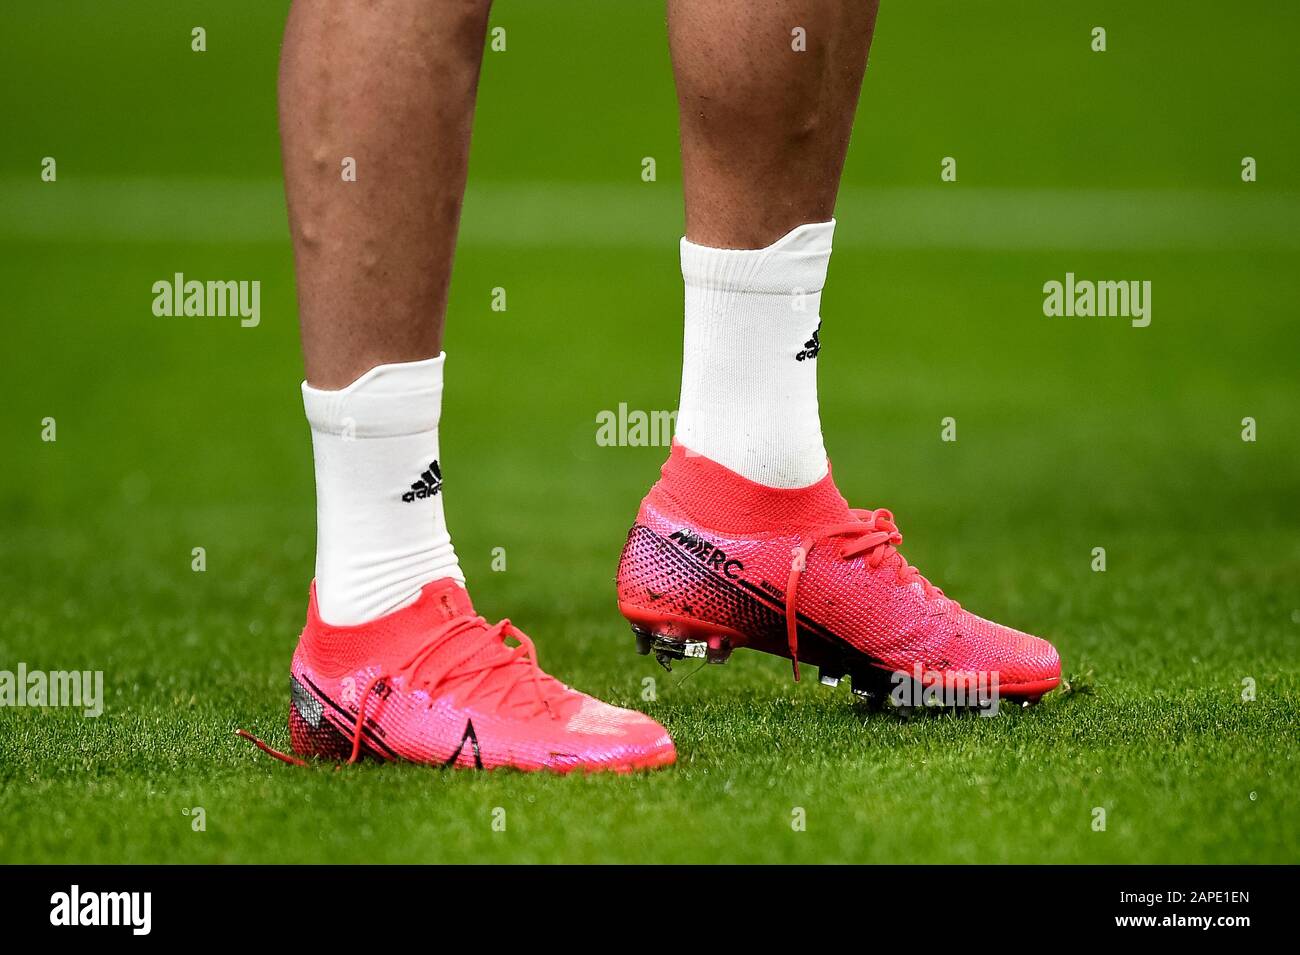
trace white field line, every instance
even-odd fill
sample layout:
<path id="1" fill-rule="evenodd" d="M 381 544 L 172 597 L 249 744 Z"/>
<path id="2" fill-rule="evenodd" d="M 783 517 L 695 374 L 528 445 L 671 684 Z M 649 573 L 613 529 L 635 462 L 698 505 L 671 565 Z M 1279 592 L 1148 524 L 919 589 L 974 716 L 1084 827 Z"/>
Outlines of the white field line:
<path id="1" fill-rule="evenodd" d="M 1247 183 L 1220 191 L 978 188 L 954 184 L 923 188 L 845 188 L 837 209 L 836 246 L 882 249 L 960 249 L 1183 250 L 1300 249 L 1300 193 L 1270 193 Z M 152 242 L 169 243 L 286 242 L 288 238 L 282 189 L 277 181 L 107 179 L 42 182 L 34 177 L 0 179 L 0 241 L 57 242 Z M 467 197 L 460 233 L 465 244 L 530 247 L 551 245 L 650 248 L 671 246 L 681 231 L 680 189 L 669 183 L 627 185 L 535 182 L 473 185 Z"/>

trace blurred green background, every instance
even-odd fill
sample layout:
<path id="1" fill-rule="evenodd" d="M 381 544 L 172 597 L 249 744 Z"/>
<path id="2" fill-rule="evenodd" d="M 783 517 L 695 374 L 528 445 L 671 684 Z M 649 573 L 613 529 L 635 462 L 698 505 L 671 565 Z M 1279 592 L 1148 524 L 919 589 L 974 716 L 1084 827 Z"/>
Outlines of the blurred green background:
<path id="1" fill-rule="evenodd" d="M 8 10 L 0 36 L 0 298 L 5 334 L 0 443 L 0 668 L 103 669 L 109 694 L 105 716 L 0 708 L 0 861 L 1296 861 L 1300 837 L 1296 791 L 1300 550 L 1297 378 L 1300 233 L 1297 7 L 1283 4 L 884 1 L 844 180 L 819 359 L 826 442 L 850 502 L 896 511 L 910 560 L 970 609 L 1055 640 L 1075 691 L 998 719 L 901 719 L 854 710 L 846 693 L 790 684 L 781 661 L 743 654 L 726 667 L 664 674 L 638 656 L 613 602 L 612 575 L 627 527 L 665 449 L 597 447 L 597 411 L 675 407 L 681 347 L 680 183 L 675 106 L 660 3 L 498 0 L 491 22 L 506 29 L 507 50 L 485 54 L 466 208 L 449 313 L 443 440 L 450 524 L 479 609 L 530 631 L 548 668 L 581 689 L 652 712 L 675 733 L 681 760 L 673 771 L 620 780 L 459 774 L 408 766 L 299 771 L 269 762 L 230 734 L 239 725 L 285 743 L 286 672 L 312 570 L 314 508 L 309 437 L 301 412 L 293 272 L 280 184 L 274 80 L 286 2 L 45 1 Z M 1152 323 L 1043 317 L 1042 284 L 1065 276 L 1152 281 Z M 151 284 L 180 271 L 193 278 L 260 280 L 262 322 L 153 316 Z M 193 832 L 183 809 L 205 807 L 208 831 Z M 940 160 L 957 159 L 957 182 L 940 183 Z M 940 419 L 952 416 L 959 440 L 940 442 Z M 207 572 L 191 572 L 191 548 L 206 548 Z M 491 311 L 492 288 L 508 289 L 508 311 Z M 57 159 L 57 182 L 40 181 L 42 158 Z M 492 548 L 506 548 L 508 571 L 490 571 Z M 1093 547 L 1107 548 L 1107 572 L 1091 571 Z M 510 814 L 506 834 L 489 827 L 496 806 Z M 1241 181 L 1245 156 L 1257 159 L 1258 182 Z M 57 419 L 57 442 L 41 441 L 43 418 Z M 641 181 L 642 158 L 656 158 L 657 181 Z M 658 678 L 658 700 L 639 697 L 646 676 Z M 792 808 L 807 811 L 807 832 L 791 831 Z M 1092 831 L 1093 808 L 1107 808 L 1107 831 Z M 1240 439 L 1244 417 L 1257 421 L 1258 441 Z M 1106 52 L 1090 49 L 1096 26 L 1107 29 Z"/>

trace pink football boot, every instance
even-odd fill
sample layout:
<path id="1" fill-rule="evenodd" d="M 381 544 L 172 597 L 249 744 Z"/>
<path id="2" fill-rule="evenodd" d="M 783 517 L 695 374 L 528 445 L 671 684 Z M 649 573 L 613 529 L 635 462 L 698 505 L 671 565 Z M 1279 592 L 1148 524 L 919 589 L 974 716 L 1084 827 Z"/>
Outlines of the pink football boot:
<path id="1" fill-rule="evenodd" d="M 855 693 L 878 700 L 904 683 L 941 686 L 948 692 L 993 686 L 1000 697 L 1032 703 L 1060 683 L 1060 660 L 1049 642 L 983 619 L 963 609 L 907 563 L 897 549 L 902 539 L 889 511 L 849 509 L 829 475 L 806 489 L 775 489 L 755 483 L 675 443 L 658 482 L 643 501 L 622 554 L 617 577 L 618 607 L 634 628 L 639 653 L 654 652 L 662 664 L 690 656 L 721 664 L 740 646 L 791 658 L 796 680 L 801 662 L 819 666 L 821 682 L 834 685 L 850 674 Z"/>
<path id="2" fill-rule="evenodd" d="M 475 614 L 465 588 L 449 578 L 426 585 L 415 603 L 362 626 L 334 627 L 320 620 L 313 585 L 306 624 L 292 661 L 289 724 L 292 747 L 298 754 L 353 762 L 361 756 L 447 766 L 557 771 L 592 770 L 629 771 L 674 763 L 674 744 L 665 729 L 646 715 L 606 704 L 570 688 L 540 670 L 531 640 L 505 620 L 492 626 Z M 250 735 L 242 733 L 282 760 L 302 762 L 274 752 Z"/>

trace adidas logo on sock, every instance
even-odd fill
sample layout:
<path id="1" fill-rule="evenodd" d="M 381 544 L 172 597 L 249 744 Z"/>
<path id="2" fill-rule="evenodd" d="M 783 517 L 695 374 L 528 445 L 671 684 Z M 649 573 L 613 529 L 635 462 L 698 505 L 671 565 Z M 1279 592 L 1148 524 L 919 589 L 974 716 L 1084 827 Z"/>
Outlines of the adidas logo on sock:
<path id="1" fill-rule="evenodd" d="M 401 500 L 408 503 L 436 495 L 440 491 L 442 484 L 442 477 L 439 463 L 435 459 L 420 476 L 419 480 L 411 484 L 411 489 L 402 495 Z"/>
<path id="2" fill-rule="evenodd" d="M 820 329 L 820 324 L 809 340 L 805 342 L 803 350 L 799 351 L 795 356 L 798 361 L 811 360 L 816 359 L 820 349 L 819 333 Z"/>

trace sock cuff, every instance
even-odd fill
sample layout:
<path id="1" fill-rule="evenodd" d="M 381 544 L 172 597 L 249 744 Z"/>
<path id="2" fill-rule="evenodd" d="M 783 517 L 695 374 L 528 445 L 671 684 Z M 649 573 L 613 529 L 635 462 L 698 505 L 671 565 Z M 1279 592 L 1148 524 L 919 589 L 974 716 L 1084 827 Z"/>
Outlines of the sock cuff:
<path id="1" fill-rule="evenodd" d="M 786 294 L 799 290 L 809 293 L 821 292 L 825 284 L 832 244 L 835 219 L 825 222 L 800 225 L 766 248 L 754 250 L 720 249 L 698 245 L 684 238 L 680 242 L 682 275 L 687 286 L 718 290 Z"/>
<path id="2" fill-rule="evenodd" d="M 434 431 L 439 425 L 443 384 L 444 351 L 434 358 L 419 361 L 377 365 L 340 390 L 319 390 L 302 381 L 303 401 L 307 419 L 314 432 L 355 438 L 393 437 Z"/>

